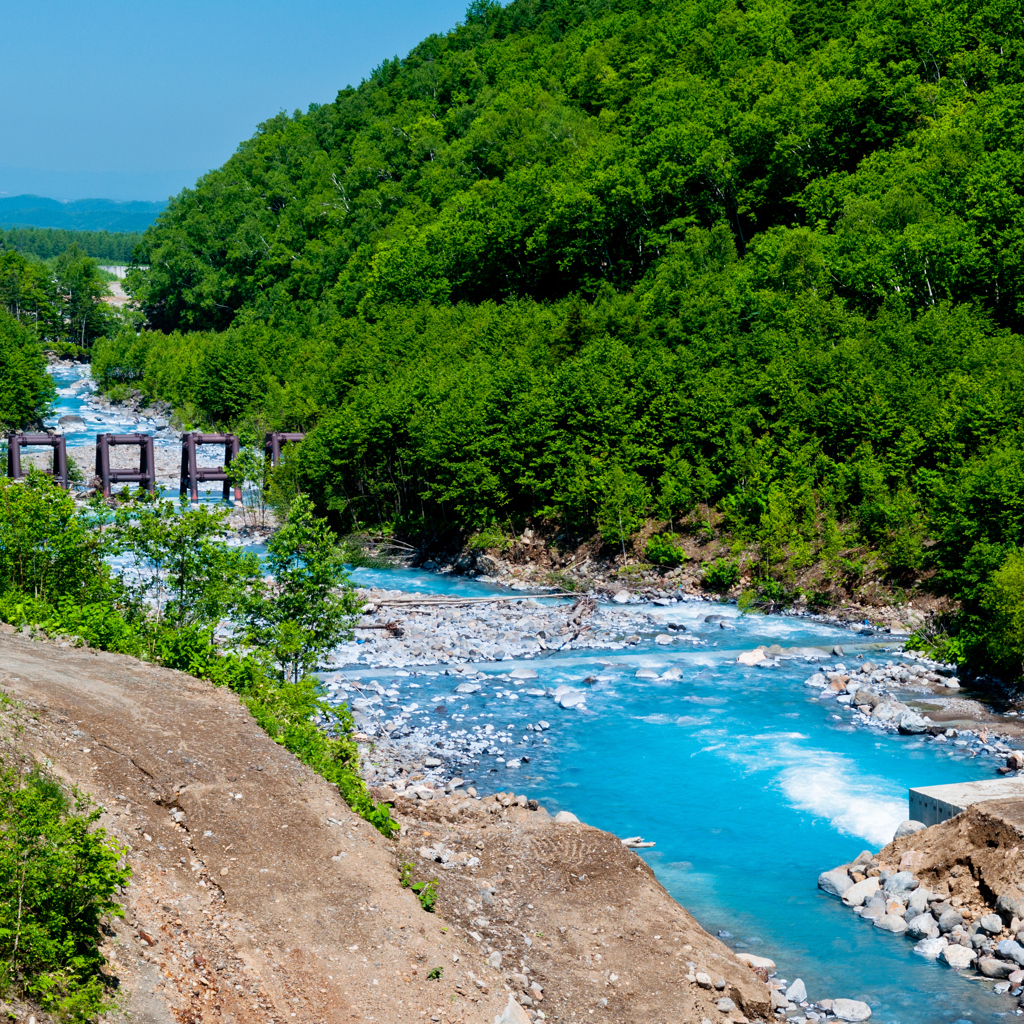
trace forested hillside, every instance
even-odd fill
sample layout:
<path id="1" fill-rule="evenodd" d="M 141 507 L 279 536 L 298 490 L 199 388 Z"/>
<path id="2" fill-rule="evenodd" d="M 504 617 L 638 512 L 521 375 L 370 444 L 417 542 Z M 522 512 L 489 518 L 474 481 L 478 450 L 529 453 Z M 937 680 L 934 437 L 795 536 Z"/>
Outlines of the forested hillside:
<path id="1" fill-rule="evenodd" d="M 714 526 L 741 546 L 763 593 L 791 590 L 800 568 L 820 563 L 834 587 L 852 588 L 868 577 L 894 588 L 926 585 L 963 603 L 950 651 L 1019 675 L 1024 648 L 1024 459 L 1021 450 L 1024 288 L 1023 4 L 1018 2 L 639 0 L 515 0 L 505 8 L 478 0 L 456 31 L 428 39 L 331 103 L 271 119 L 225 165 L 173 200 L 144 238 L 129 284 L 155 330 L 99 343 L 95 371 L 144 370 L 144 388 L 202 422 L 311 429 L 296 467 L 316 500 L 342 527 L 386 523 L 411 536 L 541 523 L 620 544 L 654 518 L 670 532 Z"/>
<path id="2" fill-rule="evenodd" d="M 106 231 L 78 231 L 48 228 L 27 228 L 0 229 L 0 250 L 11 249 L 46 260 L 59 255 L 72 246 L 77 246 L 84 254 L 105 264 L 123 265 L 131 261 L 135 246 L 140 240 L 139 233 L 114 233 Z"/>

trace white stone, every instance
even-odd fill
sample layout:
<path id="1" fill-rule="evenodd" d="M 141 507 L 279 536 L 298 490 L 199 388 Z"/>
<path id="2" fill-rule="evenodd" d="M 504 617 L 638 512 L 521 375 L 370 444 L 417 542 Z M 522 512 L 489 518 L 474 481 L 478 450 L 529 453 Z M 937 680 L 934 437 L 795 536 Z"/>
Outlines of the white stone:
<path id="1" fill-rule="evenodd" d="M 834 999 L 832 1005 L 832 1012 L 841 1021 L 858 1022 L 869 1019 L 871 1015 L 871 1008 L 865 1003 L 860 1001 L 847 999 Z"/>
<path id="2" fill-rule="evenodd" d="M 570 812 L 564 810 L 559 812 L 555 815 L 554 819 L 556 823 L 578 823 L 579 819 L 575 815 Z"/>
<path id="3" fill-rule="evenodd" d="M 776 970 L 776 965 L 774 961 L 765 957 L 760 957 L 745 953 L 736 953 L 737 960 L 751 968 L 761 968 L 766 969 L 770 974 Z"/>
<path id="4" fill-rule="evenodd" d="M 495 1017 L 495 1024 L 532 1024 L 531 1020 L 529 1016 L 520 1004 L 515 1001 L 510 992 L 508 1004 L 501 1015 Z"/>
<path id="5" fill-rule="evenodd" d="M 766 656 L 762 649 L 755 649 L 755 650 L 741 653 L 736 659 L 737 663 L 750 667 L 752 667 L 765 660 Z"/>
<path id="6" fill-rule="evenodd" d="M 796 978 L 788 987 L 786 991 L 786 995 L 789 1000 L 795 1003 L 801 1003 L 807 999 L 807 994 L 805 985 L 801 978 Z"/>
<path id="7" fill-rule="evenodd" d="M 942 951 L 940 956 L 949 966 L 959 969 L 969 968 L 976 958 L 976 954 L 974 950 L 957 944 L 949 944 Z"/>
<path id="8" fill-rule="evenodd" d="M 938 936 L 924 939 L 917 943 L 913 948 L 914 952 L 929 959 L 936 959 L 948 944 L 948 940 L 943 936 Z"/>
<path id="9" fill-rule="evenodd" d="M 622 590 L 615 594 L 612 600 L 616 603 L 621 604 L 629 603 L 630 599 L 630 595 L 628 591 Z"/>
<path id="10" fill-rule="evenodd" d="M 655 636 L 655 643 L 659 645 L 670 645 L 673 641 L 674 638 L 668 634 L 659 634 Z"/>
<path id="11" fill-rule="evenodd" d="M 510 671 L 510 677 L 513 679 L 530 680 L 538 678 L 538 673 L 531 668 L 519 666 Z"/>
<path id="12" fill-rule="evenodd" d="M 853 885 L 842 894 L 842 900 L 845 905 L 853 907 L 862 906 L 870 896 L 879 891 L 879 881 L 877 877 L 870 877 Z"/>

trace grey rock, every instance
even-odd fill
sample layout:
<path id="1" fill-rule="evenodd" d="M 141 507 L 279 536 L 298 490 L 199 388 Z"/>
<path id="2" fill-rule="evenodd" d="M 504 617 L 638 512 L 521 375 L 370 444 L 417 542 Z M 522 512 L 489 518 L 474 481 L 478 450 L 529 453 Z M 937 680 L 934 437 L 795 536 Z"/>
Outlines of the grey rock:
<path id="1" fill-rule="evenodd" d="M 907 921 L 902 917 L 895 914 L 886 914 L 875 921 L 875 927 L 896 934 L 903 934 L 908 930 Z"/>
<path id="2" fill-rule="evenodd" d="M 1024 919 L 1024 901 L 1019 900 L 1015 897 L 1008 895 L 1002 895 L 998 897 L 996 904 L 996 911 L 1007 925 L 1011 924 L 1013 918 Z"/>
<path id="3" fill-rule="evenodd" d="M 712 989 L 712 980 L 709 975 L 704 972 L 698 972 L 695 977 L 696 983 L 698 986 L 704 989 Z"/>
<path id="4" fill-rule="evenodd" d="M 731 998 L 723 997 L 717 1001 L 716 1006 L 719 1011 L 723 1013 L 730 1013 L 736 1009 L 736 1005 Z"/>
<path id="5" fill-rule="evenodd" d="M 554 818 L 556 823 L 579 823 L 579 818 L 570 812 L 564 810 L 557 812 Z"/>
<path id="6" fill-rule="evenodd" d="M 996 944 L 996 952 L 1002 957 L 1006 959 L 1011 960 L 1019 966 L 1024 967 L 1024 947 L 1014 940 L 1006 939 Z"/>
<path id="7" fill-rule="evenodd" d="M 1007 979 L 1016 968 L 1013 963 L 993 957 L 980 957 L 975 966 L 980 973 L 986 977 L 996 979 Z"/>
<path id="8" fill-rule="evenodd" d="M 908 910 L 908 918 L 912 916 L 910 911 L 917 913 L 923 913 L 928 909 L 928 905 L 933 895 L 929 890 L 920 887 L 910 894 L 907 904 Z"/>
<path id="9" fill-rule="evenodd" d="M 440 759 L 435 757 L 427 757 L 423 763 L 425 767 L 430 768 L 438 767 L 442 766 L 444 762 Z"/>
<path id="10" fill-rule="evenodd" d="M 478 692 L 482 689 L 479 684 L 465 682 L 457 685 L 454 690 L 455 693 L 466 694 L 470 694 Z"/>
<path id="11" fill-rule="evenodd" d="M 989 914 L 981 917 L 977 922 L 979 930 L 983 931 L 989 935 L 998 935 L 1002 930 L 1002 920 L 998 914 Z"/>
<path id="12" fill-rule="evenodd" d="M 938 921 L 940 933 L 945 934 L 952 931 L 958 925 L 962 925 L 963 921 L 962 914 L 951 908 L 942 913 Z"/>
<path id="13" fill-rule="evenodd" d="M 510 676 L 513 680 L 517 679 L 522 680 L 530 680 L 538 678 L 538 673 L 531 668 L 518 666 L 511 671 Z"/>
<path id="14" fill-rule="evenodd" d="M 940 958 L 946 962 L 949 966 L 958 969 L 964 969 L 968 967 L 975 961 L 976 955 L 972 949 L 956 944 L 950 944 L 943 949 Z"/>
<path id="15" fill-rule="evenodd" d="M 922 913 L 910 920 L 907 924 L 907 933 L 911 938 L 918 939 L 936 938 L 940 935 L 938 924 L 930 914 L 926 913 Z"/>
<path id="16" fill-rule="evenodd" d="M 914 952 L 929 959 L 936 959 L 948 943 L 945 937 L 932 937 L 921 940 L 913 948 Z"/>
<path id="17" fill-rule="evenodd" d="M 844 867 L 838 867 L 822 873 L 818 876 L 818 887 L 830 895 L 841 897 L 854 884 Z"/>
<path id="18" fill-rule="evenodd" d="M 807 999 L 807 993 L 805 984 L 800 978 L 796 978 L 788 987 L 786 991 L 786 995 L 789 1000 L 795 1003 L 801 1003 Z"/>
<path id="19" fill-rule="evenodd" d="M 493 967 L 500 968 L 502 961 L 502 952 L 495 950 L 489 954 L 487 961 L 488 965 Z"/>
<path id="20" fill-rule="evenodd" d="M 58 420 L 58 425 L 67 430 L 82 430 L 86 429 L 86 422 L 83 417 L 72 414 L 61 416 Z"/>
<path id="21" fill-rule="evenodd" d="M 861 906 L 868 899 L 878 891 L 879 887 L 878 877 L 870 877 L 851 886 L 842 896 L 843 903 L 852 907 Z"/>
<path id="22" fill-rule="evenodd" d="M 906 836 L 913 834 L 928 827 L 922 822 L 910 819 L 903 822 L 899 825 L 892 839 L 897 840 Z"/>
<path id="23" fill-rule="evenodd" d="M 887 879 L 883 885 L 883 889 L 886 893 L 897 895 L 905 893 L 909 893 L 918 888 L 920 883 L 910 871 L 901 871 L 894 874 Z"/>
<path id="24" fill-rule="evenodd" d="M 833 999 L 832 1004 L 832 1012 L 839 1020 L 850 1022 L 858 1022 L 868 1020 L 871 1016 L 871 1008 L 865 1003 L 860 1001 L 847 999 Z"/>

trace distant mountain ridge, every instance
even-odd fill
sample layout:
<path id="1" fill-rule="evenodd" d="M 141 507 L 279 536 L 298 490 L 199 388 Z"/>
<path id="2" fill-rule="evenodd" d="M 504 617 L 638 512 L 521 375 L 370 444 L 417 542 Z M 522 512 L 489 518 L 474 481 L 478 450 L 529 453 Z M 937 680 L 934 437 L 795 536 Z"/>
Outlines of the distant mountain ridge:
<path id="1" fill-rule="evenodd" d="M 141 232 L 151 225 L 168 204 L 164 201 L 140 201 L 118 202 L 106 199 L 87 199 L 65 202 L 33 195 L 21 195 L 10 197 L 0 197 L 0 227 L 28 226 L 42 228 L 57 228 L 84 231 Z"/>

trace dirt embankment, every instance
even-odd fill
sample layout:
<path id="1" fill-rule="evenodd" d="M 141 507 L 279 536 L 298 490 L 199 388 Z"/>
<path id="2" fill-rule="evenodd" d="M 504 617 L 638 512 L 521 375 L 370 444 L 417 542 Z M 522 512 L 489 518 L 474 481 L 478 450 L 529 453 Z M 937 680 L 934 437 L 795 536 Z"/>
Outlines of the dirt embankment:
<path id="1" fill-rule="evenodd" d="M 914 873 L 924 885 L 939 893 L 948 894 L 952 906 L 970 920 L 994 912 L 999 896 L 1009 896 L 1024 901 L 1024 801 L 1016 799 L 986 801 L 972 805 L 954 818 L 894 841 L 879 852 L 878 859 Z"/>
<path id="2" fill-rule="evenodd" d="M 387 840 L 350 812 L 335 790 L 262 732 L 233 694 L 179 673 L 125 658 L 1 633 L 0 690 L 21 703 L 22 748 L 106 808 L 100 824 L 129 848 L 133 878 L 124 896 L 126 920 L 114 922 L 106 953 L 124 994 L 122 1012 L 135 1024 L 193 1024 L 223 1021 L 268 1024 L 330 1024 L 353 1021 L 489 1024 L 508 1010 L 510 992 L 527 1007 L 511 1020 L 654 1022 L 726 1021 L 768 1016 L 768 987 L 670 898 L 643 863 L 613 836 L 577 823 L 555 823 L 544 813 L 455 797 L 397 811 L 405 826 L 398 842 Z M 398 877 L 404 863 L 413 862 L 415 879 L 439 878 L 436 913 L 427 913 Z M 691 980 L 696 969 L 722 986 L 706 988 Z"/>

